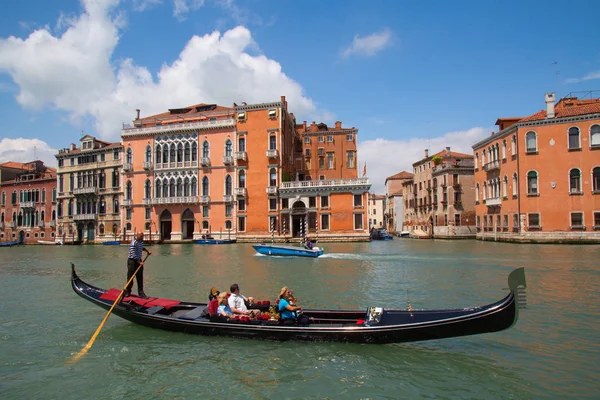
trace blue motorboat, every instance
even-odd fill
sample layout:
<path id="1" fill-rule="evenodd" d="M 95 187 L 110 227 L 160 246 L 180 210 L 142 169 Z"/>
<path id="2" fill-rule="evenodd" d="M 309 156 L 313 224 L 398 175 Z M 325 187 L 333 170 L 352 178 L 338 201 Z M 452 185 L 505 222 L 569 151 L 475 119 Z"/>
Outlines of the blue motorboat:
<path id="1" fill-rule="evenodd" d="M 294 246 L 287 245 L 265 244 L 258 245 L 253 245 L 253 248 L 259 253 L 263 255 L 274 256 L 285 256 L 308 257 L 318 257 L 324 254 L 323 249 L 315 246 L 310 249 Z"/>
<path id="2" fill-rule="evenodd" d="M 231 244 L 236 242 L 236 240 L 234 239 L 216 239 L 212 238 L 210 239 L 200 239 L 194 240 L 194 243 L 199 244 L 210 244 L 214 245 L 219 244 Z"/>
<path id="3" fill-rule="evenodd" d="M 114 241 L 107 241 L 103 242 L 103 245 L 120 245 L 120 241 L 118 240 Z"/>
<path id="4" fill-rule="evenodd" d="M 377 229 L 372 232 L 371 237 L 372 240 L 392 240 L 393 236 L 385 229 Z"/>

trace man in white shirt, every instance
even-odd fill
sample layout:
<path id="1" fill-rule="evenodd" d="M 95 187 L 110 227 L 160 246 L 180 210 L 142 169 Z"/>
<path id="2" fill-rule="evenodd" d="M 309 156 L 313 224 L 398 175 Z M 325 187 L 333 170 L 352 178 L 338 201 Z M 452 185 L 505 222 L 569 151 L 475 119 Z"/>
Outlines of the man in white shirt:
<path id="1" fill-rule="evenodd" d="M 239 284 L 235 283 L 231 285 L 230 290 L 231 295 L 228 300 L 229 307 L 230 307 L 234 315 L 247 316 L 254 318 L 258 314 L 260 314 L 260 310 L 248 310 L 246 304 L 246 300 L 250 304 L 252 304 L 254 300 L 252 297 L 247 298 L 240 294 Z"/>

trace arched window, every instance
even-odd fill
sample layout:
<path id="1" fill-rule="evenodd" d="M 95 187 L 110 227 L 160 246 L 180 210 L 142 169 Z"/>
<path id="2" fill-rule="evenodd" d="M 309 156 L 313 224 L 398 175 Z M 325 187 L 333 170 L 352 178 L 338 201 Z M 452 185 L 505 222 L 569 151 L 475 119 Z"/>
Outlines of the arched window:
<path id="1" fill-rule="evenodd" d="M 241 188 L 245 188 L 246 176 L 244 169 L 239 172 L 238 181 L 239 179 L 239 185 L 237 185 Z"/>
<path id="2" fill-rule="evenodd" d="M 512 194 L 513 196 L 517 196 L 518 192 L 518 180 L 517 173 L 514 173 L 512 179 Z"/>
<path id="3" fill-rule="evenodd" d="M 129 221 L 126 225 L 126 230 L 129 231 L 132 229 L 132 226 L 130 222 Z"/>
<path id="4" fill-rule="evenodd" d="M 246 143 L 245 138 L 244 136 L 240 136 L 238 140 L 238 151 L 242 152 L 247 150 L 245 145 Z"/>
<path id="5" fill-rule="evenodd" d="M 99 233 L 100 235 L 104 235 L 105 231 L 104 224 L 100 224 L 99 227 Z"/>
<path id="6" fill-rule="evenodd" d="M 190 182 L 188 177 L 185 177 L 184 182 L 184 196 L 186 197 L 190 196 Z"/>
<path id="7" fill-rule="evenodd" d="M 538 176 L 537 172 L 533 171 L 529 171 L 527 175 L 527 194 L 530 195 L 537 195 L 538 193 Z"/>
<path id="8" fill-rule="evenodd" d="M 56 210 L 52 210 L 51 219 L 53 221 L 57 220 L 56 219 Z"/>
<path id="9" fill-rule="evenodd" d="M 571 127 L 568 131 L 568 143 L 569 149 L 579 149 L 580 147 L 580 133 L 579 128 L 575 127 Z"/>
<path id="10" fill-rule="evenodd" d="M 482 160 L 481 158 L 482 167 L 485 166 L 486 162 L 486 151 L 484 148 L 482 151 Z"/>
<path id="11" fill-rule="evenodd" d="M 208 196 L 209 194 L 209 178 L 205 176 L 202 181 L 202 195 L 204 196 Z"/>
<path id="12" fill-rule="evenodd" d="M 474 168 L 477 169 L 478 167 L 479 156 L 478 153 L 475 153 L 474 162 Z"/>
<path id="13" fill-rule="evenodd" d="M 191 182 L 191 196 L 196 196 L 197 194 L 197 178 L 195 177 L 193 177 Z"/>
<path id="14" fill-rule="evenodd" d="M 160 198 L 161 197 L 162 185 L 161 180 L 157 179 L 155 182 L 155 196 L 156 198 Z"/>
<path id="15" fill-rule="evenodd" d="M 511 141 L 511 155 L 515 155 L 516 153 L 516 146 L 517 142 L 516 135 L 513 135 Z"/>
<path id="16" fill-rule="evenodd" d="M 173 178 L 171 178 L 169 182 L 169 189 L 170 197 L 174 197 L 176 196 L 176 192 L 175 179 Z"/>
<path id="17" fill-rule="evenodd" d="M 225 223 L 225 229 L 229 230 L 232 229 L 232 224 L 230 220 L 227 220 Z"/>
<path id="18" fill-rule="evenodd" d="M 104 215 L 106 212 L 106 207 L 105 200 L 104 196 L 101 196 L 99 200 L 99 204 L 98 206 L 99 210 L 98 210 L 100 214 Z"/>
<path id="19" fill-rule="evenodd" d="M 184 160 L 185 162 L 189 162 L 190 160 L 190 144 L 188 141 L 186 144 L 185 142 L 184 155 Z"/>
<path id="20" fill-rule="evenodd" d="M 478 202 L 479 202 L 479 195 L 480 187 L 479 183 L 476 184 L 475 201 Z"/>
<path id="21" fill-rule="evenodd" d="M 165 177 L 162 182 L 162 197 L 164 198 L 168 198 L 169 196 L 169 188 L 168 181 Z"/>
<path id="22" fill-rule="evenodd" d="M 191 156 L 192 162 L 196 162 L 197 160 L 197 145 L 194 141 L 194 143 L 192 143 L 192 151 Z"/>
<path id="23" fill-rule="evenodd" d="M 208 158 L 209 156 L 210 158 L 210 149 L 209 142 L 205 140 L 203 143 L 203 150 L 202 157 Z"/>
<path id="24" fill-rule="evenodd" d="M 232 156 L 232 143 L 230 139 L 227 139 L 226 143 L 225 144 L 225 156 Z"/>
<path id="25" fill-rule="evenodd" d="M 203 221 L 202 225 L 202 229 L 206 230 L 209 229 L 209 225 L 208 221 Z"/>
<path id="26" fill-rule="evenodd" d="M 163 155 L 162 160 L 163 164 L 167 164 L 169 161 L 169 152 L 168 145 L 166 144 L 164 145 L 163 146 Z"/>
<path id="27" fill-rule="evenodd" d="M 508 195 L 507 196 L 508 184 L 508 176 L 505 175 L 503 180 L 502 191 L 502 195 L 505 199 Z"/>
<path id="28" fill-rule="evenodd" d="M 146 148 L 145 160 L 148 164 L 149 163 L 152 161 L 152 149 L 150 145 L 149 144 Z"/>
<path id="29" fill-rule="evenodd" d="M 162 162 L 162 154 L 161 147 L 162 146 L 158 145 L 156 147 L 156 163 L 159 164 Z"/>
<path id="30" fill-rule="evenodd" d="M 130 148 L 127 149 L 126 158 L 126 163 L 132 164 L 132 149 Z"/>
<path id="31" fill-rule="evenodd" d="M 530 131 L 528 132 L 527 132 L 525 137 L 526 139 L 526 152 L 528 153 L 532 153 L 537 152 L 537 139 L 536 134 L 534 131 Z"/>
<path id="32" fill-rule="evenodd" d="M 127 181 L 126 188 L 126 199 L 131 200 L 132 198 L 132 185 L 131 181 Z"/>
<path id="33" fill-rule="evenodd" d="M 183 179 L 179 178 L 177 180 L 177 185 L 176 189 L 177 193 L 177 197 L 181 197 L 183 194 L 183 189 L 182 180 Z"/>
<path id="34" fill-rule="evenodd" d="M 593 186 L 592 186 L 594 194 L 595 193 L 599 193 L 600 191 L 600 167 L 595 167 L 592 171 L 592 182 Z"/>
<path id="35" fill-rule="evenodd" d="M 119 211 L 119 200 L 117 195 L 116 194 L 113 198 L 113 213 L 118 213 Z"/>
<path id="36" fill-rule="evenodd" d="M 225 181 L 225 195 L 229 195 L 228 196 L 232 195 L 232 180 L 230 175 L 227 175 Z"/>
<path id="37" fill-rule="evenodd" d="M 177 146 L 177 161 L 178 163 L 183 162 L 183 146 L 180 142 Z"/>
<path id="38" fill-rule="evenodd" d="M 143 196 L 147 199 L 150 199 L 151 197 L 151 182 L 148 178 L 145 183 L 145 195 Z"/>
<path id="39" fill-rule="evenodd" d="M 600 147 L 600 125 L 592 125 L 590 129 L 590 143 L 591 147 Z"/>
<path id="40" fill-rule="evenodd" d="M 58 217 L 62 217 L 63 214 L 62 209 L 62 201 L 59 201 L 57 207 L 57 211 Z M 13 214 L 13 222 L 14 220 L 14 212 Z"/>
<path id="41" fill-rule="evenodd" d="M 575 168 L 574 168 L 569 171 L 569 183 L 570 181 L 569 187 L 570 193 L 581 193 L 581 173 L 579 169 Z"/>
<path id="42" fill-rule="evenodd" d="M 484 201 L 486 200 L 488 196 L 487 195 L 488 186 L 487 188 L 487 182 L 484 181 L 483 184 L 482 196 Z"/>
<path id="43" fill-rule="evenodd" d="M 172 163 L 176 162 L 176 147 L 174 143 L 173 142 L 170 146 L 170 155 L 169 162 Z"/>

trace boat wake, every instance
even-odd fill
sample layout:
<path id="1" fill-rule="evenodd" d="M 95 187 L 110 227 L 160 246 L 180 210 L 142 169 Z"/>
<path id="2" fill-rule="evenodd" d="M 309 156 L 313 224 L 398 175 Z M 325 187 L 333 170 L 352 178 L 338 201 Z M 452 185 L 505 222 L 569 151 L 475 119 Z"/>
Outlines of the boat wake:
<path id="1" fill-rule="evenodd" d="M 323 258 L 342 259 L 361 259 L 368 258 L 361 254 L 343 253 L 327 253 L 322 255 L 318 258 Z"/>

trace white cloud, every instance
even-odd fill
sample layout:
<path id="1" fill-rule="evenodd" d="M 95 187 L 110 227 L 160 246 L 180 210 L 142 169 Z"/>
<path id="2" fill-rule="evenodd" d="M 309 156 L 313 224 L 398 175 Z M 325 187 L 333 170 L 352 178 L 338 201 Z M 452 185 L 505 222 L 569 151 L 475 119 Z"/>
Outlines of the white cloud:
<path id="1" fill-rule="evenodd" d="M 0 163 L 9 161 L 22 162 L 29 162 L 38 159 L 43 161 L 47 166 L 56 167 L 56 158 L 53 156 L 58 153 L 58 150 L 53 148 L 44 141 L 37 139 L 27 139 L 23 138 L 11 139 L 5 138 L 0 141 Z"/>
<path id="2" fill-rule="evenodd" d="M 587 74 L 581 78 L 570 78 L 565 81 L 568 83 L 577 83 L 590 80 L 600 79 L 600 70 L 598 71 L 592 72 Z"/>
<path id="3" fill-rule="evenodd" d="M 133 10 L 139 12 L 147 10 L 155 6 L 155 5 L 162 4 L 162 0 L 133 0 Z"/>
<path id="4" fill-rule="evenodd" d="M 345 49 L 341 53 L 342 58 L 347 58 L 354 54 L 364 56 L 373 56 L 391 44 L 392 34 L 391 30 L 388 27 L 383 30 L 372 34 L 365 37 L 361 37 L 357 34 L 350 45 Z"/>
<path id="5" fill-rule="evenodd" d="M 408 140 L 397 140 L 377 139 L 360 142 L 358 146 L 359 164 L 359 174 L 362 175 L 364 163 L 367 163 L 367 175 L 370 179 L 371 191 L 377 194 L 385 194 L 385 178 L 404 170 L 412 173 L 412 164 L 424 158 L 424 150 L 429 148 L 429 154 L 432 155 L 450 146 L 452 151 L 469 154 L 473 154 L 472 145 L 483 139 L 492 132 L 493 128 L 474 127 L 465 131 L 451 132 L 429 139 L 416 138 Z"/>
<path id="6" fill-rule="evenodd" d="M 119 140 L 121 122 L 130 122 L 134 117 L 135 109 L 140 107 L 143 116 L 162 112 L 167 109 L 203 102 L 231 106 L 233 102 L 259 103 L 279 100 L 281 95 L 285 95 L 292 111 L 300 118 L 313 115 L 316 110 L 312 100 L 304 95 L 302 87 L 283 72 L 280 63 L 263 55 L 252 55 L 247 51 L 259 49 L 249 30 L 241 25 L 222 34 L 218 31 L 202 36 L 192 36 L 173 64 L 164 64 L 155 77 L 146 67 L 137 65 L 131 58 L 115 63 L 112 59 L 112 54 L 118 42 L 122 20 L 116 8 L 119 0 L 83 0 L 84 11 L 60 37 L 52 35 L 48 29 L 38 29 L 25 39 L 11 37 L 0 40 L 0 72 L 8 73 L 20 89 L 16 99 L 24 108 L 37 109 L 49 106 L 67 112 L 72 123 L 81 124 L 85 117 L 93 117 L 98 135 L 107 140 Z"/>
<path id="7" fill-rule="evenodd" d="M 173 7 L 174 5 L 173 15 L 177 18 L 181 20 L 185 19 L 190 11 L 194 11 L 200 9 L 204 4 L 204 0 L 173 0 Z"/>

